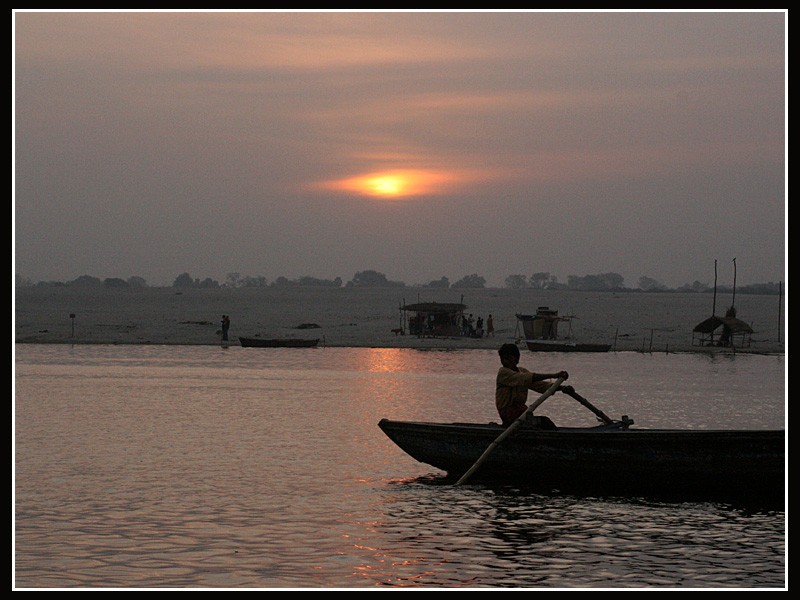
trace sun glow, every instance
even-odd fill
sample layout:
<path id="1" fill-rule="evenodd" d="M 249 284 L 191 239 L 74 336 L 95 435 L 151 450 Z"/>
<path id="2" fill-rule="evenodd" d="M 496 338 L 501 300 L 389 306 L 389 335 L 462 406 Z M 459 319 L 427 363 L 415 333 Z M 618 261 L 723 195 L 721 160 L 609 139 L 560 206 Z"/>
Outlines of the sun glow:
<path id="1" fill-rule="evenodd" d="M 393 175 L 384 175 L 365 180 L 364 185 L 376 195 L 385 195 L 390 196 L 402 194 L 403 190 L 408 187 L 407 180 L 401 176 Z"/>
<path id="2" fill-rule="evenodd" d="M 456 178 L 452 175 L 431 171 L 410 169 L 370 173 L 341 180 L 331 181 L 320 184 L 324 188 L 355 193 L 361 195 L 387 199 L 436 194 L 443 193 L 446 189 Z"/>

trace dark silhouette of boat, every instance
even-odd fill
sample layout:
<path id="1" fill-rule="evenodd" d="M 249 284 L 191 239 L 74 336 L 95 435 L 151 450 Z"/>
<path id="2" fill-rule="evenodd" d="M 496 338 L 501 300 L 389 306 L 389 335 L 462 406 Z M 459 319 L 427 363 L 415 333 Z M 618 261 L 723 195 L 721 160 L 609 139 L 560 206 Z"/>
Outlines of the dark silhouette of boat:
<path id="1" fill-rule="evenodd" d="M 317 347 L 319 343 L 319 339 L 280 338 L 270 338 L 238 337 L 242 347 L 267 348 L 306 348 Z"/>
<path id="2" fill-rule="evenodd" d="M 496 447 L 473 475 L 475 481 L 512 483 L 547 492 L 555 490 L 567 493 L 655 496 L 667 496 L 678 499 L 757 499 L 782 500 L 785 488 L 785 430 L 707 430 L 635 429 L 626 420 L 587 427 L 558 427 L 544 417 L 549 427 L 524 426 L 517 429 Z M 432 466 L 455 478 L 465 475 L 506 428 L 496 423 L 484 424 L 411 422 L 382 419 L 378 426 L 399 448 L 418 461 Z"/>

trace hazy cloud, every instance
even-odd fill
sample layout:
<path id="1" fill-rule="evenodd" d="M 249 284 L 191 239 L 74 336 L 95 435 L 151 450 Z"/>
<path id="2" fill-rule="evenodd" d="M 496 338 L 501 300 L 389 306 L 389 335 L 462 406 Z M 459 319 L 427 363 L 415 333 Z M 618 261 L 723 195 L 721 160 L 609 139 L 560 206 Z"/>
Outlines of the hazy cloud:
<path id="1" fill-rule="evenodd" d="M 550 272 L 560 276 L 620 272 L 631 286 L 644 274 L 670 285 L 711 280 L 714 259 L 736 259 L 743 282 L 782 281 L 785 269 L 786 12 L 581 13 L 47 12 L 14 12 L 15 158 L 15 265 L 19 273 L 33 280 L 142 276 L 152 284 L 169 283 L 181 272 L 224 280 L 225 273 L 351 278 L 356 271 L 374 269 L 411 284 L 476 272 L 499 286 L 510 273 Z M 405 188 L 382 179 L 385 200 L 364 191 L 362 180 L 383 173 L 427 174 L 427 187 Z"/>

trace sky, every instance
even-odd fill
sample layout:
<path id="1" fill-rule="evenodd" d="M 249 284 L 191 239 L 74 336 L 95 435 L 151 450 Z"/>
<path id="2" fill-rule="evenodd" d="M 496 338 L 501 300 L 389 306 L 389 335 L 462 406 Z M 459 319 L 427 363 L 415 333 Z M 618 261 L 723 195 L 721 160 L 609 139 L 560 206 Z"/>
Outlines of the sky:
<path id="1" fill-rule="evenodd" d="M 374 270 L 410 285 L 477 274 L 491 286 L 502 286 L 509 275 L 548 272 L 564 283 L 568 277 L 618 272 L 630 288 L 646 276 L 672 288 L 696 281 L 713 285 L 716 260 L 719 282 L 743 284 L 786 281 L 787 151 L 787 11 L 753 12 L 59 12 L 15 10 L 13 14 L 13 267 L 17 276 L 37 281 L 68 281 L 85 274 L 104 279 L 142 277 L 151 285 L 170 285 L 179 274 L 224 281 L 229 273 L 268 279 L 310 277 L 348 281 L 359 271 Z"/>

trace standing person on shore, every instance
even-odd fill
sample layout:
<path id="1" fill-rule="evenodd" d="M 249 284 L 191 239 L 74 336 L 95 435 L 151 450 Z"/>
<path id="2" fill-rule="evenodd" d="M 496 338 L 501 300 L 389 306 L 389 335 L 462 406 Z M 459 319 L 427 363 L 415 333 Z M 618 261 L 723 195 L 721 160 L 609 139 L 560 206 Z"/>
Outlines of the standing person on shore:
<path id="1" fill-rule="evenodd" d="M 487 337 L 494 337 L 494 331 L 493 318 L 491 314 L 489 314 L 487 318 L 486 325 L 486 331 Z"/>
<path id="2" fill-rule="evenodd" d="M 230 319 L 228 315 L 222 315 L 222 321 L 221 325 L 222 329 L 222 341 L 228 341 L 228 334 L 230 326 Z"/>
<path id="3" fill-rule="evenodd" d="M 562 371 L 555 373 L 535 373 L 518 366 L 520 358 L 520 352 L 517 346 L 511 343 L 506 343 L 501 346 L 498 352 L 502 366 L 497 373 L 496 384 L 496 407 L 501 418 L 504 426 L 509 426 L 527 410 L 526 404 L 528 389 L 543 393 L 554 383 L 548 380 L 560 378 L 565 380 L 569 377 L 567 371 Z M 559 391 L 571 390 L 571 386 L 560 386 Z"/>

